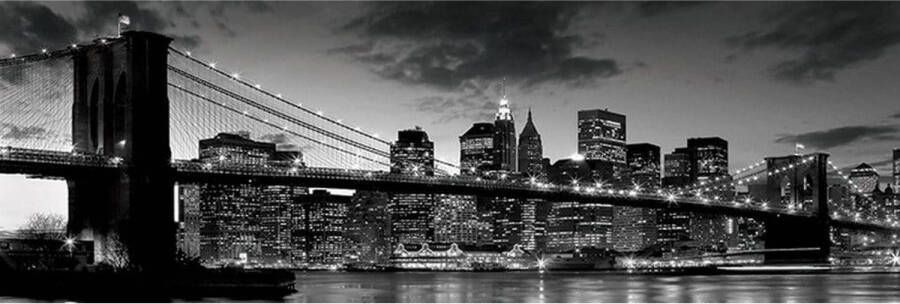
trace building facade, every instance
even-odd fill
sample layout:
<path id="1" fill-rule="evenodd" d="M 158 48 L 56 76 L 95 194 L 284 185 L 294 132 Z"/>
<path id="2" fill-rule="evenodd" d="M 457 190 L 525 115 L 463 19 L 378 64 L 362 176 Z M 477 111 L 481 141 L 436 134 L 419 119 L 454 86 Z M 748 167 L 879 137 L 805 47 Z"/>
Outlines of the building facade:
<path id="1" fill-rule="evenodd" d="M 332 268 L 341 267 L 345 262 L 345 255 L 346 243 L 344 237 L 344 231 L 350 197 L 346 196 L 333 195 L 325 190 L 316 190 L 310 195 L 303 196 L 298 200 L 298 204 L 303 205 L 306 216 L 303 245 L 306 253 L 306 263 L 309 268 Z"/>
<path id="2" fill-rule="evenodd" d="M 495 116 L 494 127 L 494 151 L 495 155 L 494 159 L 496 168 L 501 171 L 506 172 L 517 172 L 517 159 L 516 154 L 517 150 L 516 139 L 516 133 L 514 120 L 509 106 L 509 102 L 505 95 L 500 100 L 498 111 Z"/>
<path id="3" fill-rule="evenodd" d="M 600 109 L 596 110 L 587 110 L 579 111 L 577 115 L 578 122 L 578 141 L 577 150 L 587 161 L 598 161 L 596 166 L 604 180 L 618 180 L 622 178 L 626 168 L 626 119 L 624 115 Z"/>
<path id="4" fill-rule="evenodd" d="M 655 209 L 618 206 L 614 208 L 615 212 L 613 220 L 613 249 L 624 252 L 634 252 L 655 244 L 657 237 L 657 215 Z M 648 190 L 655 190 L 661 187 L 660 175 L 660 148 L 656 145 L 644 143 L 627 145 L 627 153 L 628 175 L 633 187 Z"/>
<path id="5" fill-rule="evenodd" d="M 398 132 L 398 139 L 391 147 L 390 155 L 391 171 L 392 174 L 399 174 L 421 176 L 434 176 L 434 143 L 428 139 L 427 133 L 419 127 L 415 127 L 414 129 L 402 130 Z"/>
<path id="6" fill-rule="evenodd" d="M 531 110 L 529 110 L 526 124 L 519 136 L 518 151 L 518 170 L 527 177 L 534 177 L 538 179 L 542 179 L 546 177 L 546 169 L 543 164 L 543 153 L 541 137 L 535 127 L 533 122 Z"/>
<path id="7" fill-rule="evenodd" d="M 488 123 L 476 123 L 460 137 L 460 174 L 465 175 L 482 175 L 488 172 L 496 170 L 495 164 L 494 129 L 494 124 Z"/>
<path id="8" fill-rule="evenodd" d="M 893 181 L 894 191 L 896 192 L 900 191 L 900 148 L 895 148 L 893 151 Z"/>
<path id="9" fill-rule="evenodd" d="M 871 196 L 874 191 L 879 187 L 879 179 L 880 177 L 876 169 L 865 163 L 863 163 L 851 170 L 849 177 L 850 181 L 852 181 L 858 191 L 858 194 L 866 196 Z"/>
<path id="10" fill-rule="evenodd" d="M 199 249 L 201 260 L 208 264 L 230 263 L 236 261 L 272 265 L 289 265 L 303 262 L 304 256 L 298 246 L 303 243 L 295 242 L 295 232 L 299 231 L 297 225 L 303 225 L 303 218 L 298 218 L 297 205 L 293 202 L 307 193 L 304 187 L 288 185 L 230 184 L 217 184 L 211 183 L 183 187 L 180 197 L 186 220 L 199 219 Z M 234 134 L 220 133 L 213 138 L 201 140 L 199 144 L 199 161 L 211 166 L 303 166 L 302 155 L 299 151 L 280 151 L 275 144 L 252 140 L 246 131 Z M 192 227 L 192 223 L 185 222 L 184 227 Z M 192 187 L 196 187 L 197 193 L 192 193 Z M 195 210 L 199 215 L 192 215 Z"/>

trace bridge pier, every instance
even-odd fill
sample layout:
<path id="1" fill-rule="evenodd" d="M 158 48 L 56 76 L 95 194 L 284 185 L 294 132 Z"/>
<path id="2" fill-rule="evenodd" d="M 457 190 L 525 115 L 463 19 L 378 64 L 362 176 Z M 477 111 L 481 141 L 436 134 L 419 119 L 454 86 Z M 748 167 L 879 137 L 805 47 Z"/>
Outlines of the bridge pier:
<path id="1" fill-rule="evenodd" d="M 828 190 L 827 180 L 828 154 L 822 153 L 816 153 L 806 157 L 813 157 L 812 162 L 802 166 L 798 166 L 786 173 L 775 173 L 775 169 L 783 167 L 787 165 L 800 163 L 801 157 L 796 155 L 766 158 L 768 171 L 766 191 L 766 198 L 769 203 L 785 207 L 791 204 L 807 210 L 813 210 L 817 216 L 805 219 L 797 218 L 786 219 L 777 215 L 765 219 L 766 231 L 764 239 L 766 249 L 778 249 L 812 247 L 821 248 L 816 252 L 775 252 L 765 254 L 764 263 L 769 264 L 783 264 L 828 263 L 831 245 L 829 233 L 830 222 L 828 203 Z"/>
<path id="2" fill-rule="evenodd" d="M 175 246 L 175 234 L 173 192 L 174 180 L 170 165 L 171 154 L 169 144 L 169 102 L 167 92 L 167 57 L 170 38 L 150 32 L 124 32 L 121 38 L 99 41 L 92 45 L 79 47 L 74 56 L 74 98 L 72 123 L 74 150 L 78 152 L 103 154 L 114 158 L 123 169 L 113 176 L 82 176 L 69 178 L 69 232 L 82 238 L 95 241 L 95 261 L 121 264 L 127 260 L 128 266 L 146 270 L 159 270 L 168 268 L 174 262 Z"/>

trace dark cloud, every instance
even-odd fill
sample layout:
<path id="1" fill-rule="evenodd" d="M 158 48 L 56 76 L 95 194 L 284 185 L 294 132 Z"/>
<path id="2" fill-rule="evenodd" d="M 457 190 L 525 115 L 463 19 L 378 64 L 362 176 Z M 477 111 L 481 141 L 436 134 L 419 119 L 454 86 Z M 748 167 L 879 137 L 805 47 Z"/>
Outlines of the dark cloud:
<path id="1" fill-rule="evenodd" d="M 898 112 L 894 114 L 889 117 L 892 118 L 900 119 L 900 112 Z"/>
<path id="2" fill-rule="evenodd" d="M 8 123 L 0 123 L 0 131 L 2 131 L 2 135 L 0 135 L 0 138 L 13 140 L 36 139 L 44 138 L 48 133 L 46 129 L 40 127 L 28 126 L 20 126 Z"/>
<path id="3" fill-rule="evenodd" d="M 639 16 L 644 17 L 651 17 L 694 7 L 704 4 L 706 2 L 684 1 L 645 1 L 641 2 L 635 2 L 633 3 Z"/>
<path id="4" fill-rule="evenodd" d="M 43 48 L 50 48 L 70 44 L 77 40 L 77 30 L 70 22 L 43 5 L 25 2 L 2 2 L 0 6 L 0 42 L 7 44 L 15 51 L 22 53 L 37 53 Z"/>
<path id="5" fill-rule="evenodd" d="M 766 29 L 749 32 L 742 35 L 728 38 L 728 42 L 749 50 L 761 48 L 774 48 L 800 52 L 800 56 L 777 63 L 769 68 L 769 72 L 777 79 L 797 84 L 809 84 L 819 81 L 832 81 L 837 73 L 843 70 L 880 57 L 884 54 L 886 49 L 900 43 L 900 3 L 893 2 L 867 2 L 863 3 L 837 2 L 805 2 L 785 4 L 766 17 L 765 24 L 772 25 Z"/>
<path id="6" fill-rule="evenodd" d="M 900 139 L 898 135 L 899 128 L 895 125 L 884 125 L 880 126 L 848 126 L 819 131 L 798 134 L 784 135 L 775 140 L 776 143 L 800 143 L 810 147 L 824 150 L 845 145 L 862 140 L 866 140 L 887 141 Z"/>
<path id="7" fill-rule="evenodd" d="M 612 77 L 622 72 L 614 59 L 601 59 L 573 56 L 573 50 L 585 39 L 565 33 L 573 16 L 577 13 L 580 3 L 531 2 L 527 3 L 497 2 L 463 3 L 442 2 L 438 3 L 376 3 L 369 12 L 345 25 L 343 29 L 359 32 L 366 42 L 339 49 L 341 53 L 348 54 L 370 66 L 374 72 L 384 78 L 414 85 L 424 85 L 450 91 L 458 90 L 469 81 L 490 82 L 505 78 L 511 83 L 526 86 L 552 82 L 582 85 L 591 81 Z"/>

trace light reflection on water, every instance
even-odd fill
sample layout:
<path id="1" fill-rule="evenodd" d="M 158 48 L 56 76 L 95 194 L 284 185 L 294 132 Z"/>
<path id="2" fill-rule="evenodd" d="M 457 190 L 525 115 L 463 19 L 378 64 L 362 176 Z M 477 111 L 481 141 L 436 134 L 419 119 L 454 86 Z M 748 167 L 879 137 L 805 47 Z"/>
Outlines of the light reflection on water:
<path id="1" fill-rule="evenodd" d="M 827 274 L 805 275 L 735 275 L 679 276 L 619 275 L 586 272 L 510 273 L 321 273 L 297 273 L 297 292 L 284 300 L 291 302 L 701 302 L 900 302 L 900 274 Z"/>

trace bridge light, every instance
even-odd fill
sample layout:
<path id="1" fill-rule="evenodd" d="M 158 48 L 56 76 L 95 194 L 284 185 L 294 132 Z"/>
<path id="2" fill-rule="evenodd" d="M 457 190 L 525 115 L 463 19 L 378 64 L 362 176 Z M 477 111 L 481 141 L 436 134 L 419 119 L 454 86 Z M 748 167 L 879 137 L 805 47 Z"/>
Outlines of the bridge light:
<path id="1" fill-rule="evenodd" d="M 280 99 L 282 98 L 282 94 L 276 94 L 275 96 Z"/>
<path id="2" fill-rule="evenodd" d="M 210 65 L 208 66 L 214 69 L 216 68 L 216 64 L 215 62 L 211 62 L 207 65 Z"/>
<path id="3" fill-rule="evenodd" d="M 189 51 L 185 51 L 186 56 L 190 57 L 191 56 L 191 52 Z"/>
<path id="4" fill-rule="evenodd" d="M 15 58 L 16 56 L 15 52 L 14 54 L 13 52 L 10 56 L 10 58 Z"/>
<path id="5" fill-rule="evenodd" d="M 632 190 L 628 192 L 629 196 L 634 197 L 638 196 L 637 195 L 637 191 L 633 190 Z"/>
<path id="6" fill-rule="evenodd" d="M 674 202 L 676 200 L 676 196 L 673 194 L 668 194 L 666 198 L 666 200 L 670 202 Z"/>
<path id="7" fill-rule="evenodd" d="M 237 79 L 241 78 L 240 77 L 240 74 L 238 73 L 235 73 L 231 74 L 231 77 Z"/>
<path id="8" fill-rule="evenodd" d="M 44 48 L 40 50 L 42 51 L 41 52 L 44 54 L 45 54 L 49 51 L 45 48 Z"/>

